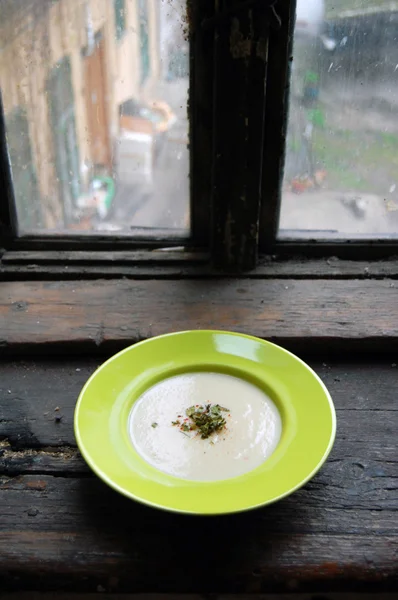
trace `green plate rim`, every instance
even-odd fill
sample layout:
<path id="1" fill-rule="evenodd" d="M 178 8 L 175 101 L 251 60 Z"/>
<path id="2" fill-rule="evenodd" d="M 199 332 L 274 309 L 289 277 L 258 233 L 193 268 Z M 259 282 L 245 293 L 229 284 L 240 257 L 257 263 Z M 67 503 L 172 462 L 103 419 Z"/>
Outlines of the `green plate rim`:
<path id="1" fill-rule="evenodd" d="M 78 397 L 74 413 L 74 432 L 78 448 L 89 467 L 101 480 L 114 490 L 126 497 L 146 506 L 177 514 L 182 514 L 198 516 L 219 516 L 243 513 L 273 504 L 293 494 L 311 480 L 322 467 L 326 461 L 333 447 L 336 438 L 337 424 L 335 407 L 331 396 L 325 384 L 315 371 L 303 360 L 290 351 L 275 343 L 252 335 L 226 330 L 194 329 L 196 330 L 182 330 L 151 337 L 131 345 L 116 353 L 100 365 L 88 379 L 84 385 Z M 328 444 L 322 456 L 313 470 L 297 484 L 272 499 L 245 506 L 239 509 L 229 510 L 216 510 L 212 512 L 202 512 L 194 510 L 188 510 L 167 506 L 163 503 L 153 502 L 122 487 L 106 474 L 86 450 L 83 439 L 84 435 L 80 430 L 78 421 L 84 394 L 100 371 L 104 369 L 119 357 L 135 348 L 152 343 L 156 340 L 194 333 L 200 333 L 208 335 L 228 335 L 246 339 L 272 347 L 294 359 L 317 380 L 324 393 L 329 405 L 331 421 L 331 431 Z"/>

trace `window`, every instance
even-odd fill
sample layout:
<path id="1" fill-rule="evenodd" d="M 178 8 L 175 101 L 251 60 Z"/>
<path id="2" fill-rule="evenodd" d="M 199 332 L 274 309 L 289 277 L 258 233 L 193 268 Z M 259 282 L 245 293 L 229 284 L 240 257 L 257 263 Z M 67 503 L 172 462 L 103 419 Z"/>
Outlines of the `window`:
<path id="1" fill-rule="evenodd" d="M 78 145 L 75 121 L 75 103 L 71 75 L 71 65 L 68 57 L 62 59 L 53 67 L 48 78 L 46 94 L 49 108 L 51 138 L 52 148 L 55 166 L 56 180 L 58 187 L 56 196 L 60 199 L 60 206 L 63 212 L 63 222 L 67 226 L 73 223 L 80 191 L 80 179 Z M 43 206 L 43 211 L 48 211 L 47 207 Z"/>
<path id="2" fill-rule="evenodd" d="M 398 6 L 390 1 L 378 0 L 299 0 L 297 4 L 297 17 L 295 29 L 290 96 L 290 110 L 280 224 L 280 236 L 301 237 L 321 236 L 325 238 L 358 237 L 396 237 L 398 233 L 398 164 L 397 160 L 398 140 L 397 114 L 398 108 L 398 59 L 397 44 Z"/>
<path id="3" fill-rule="evenodd" d="M 16 201 L 22 227 L 27 228 L 40 228 L 42 220 L 41 211 L 41 201 L 39 194 L 35 170 L 32 160 L 32 154 L 30 136 L 29 124 L 26 112 L 23 108 L 17 106 L 7 115 L 5 119 L 7 131 L 7 141 L 10 159 L 13 170 L 13 179 Z"/>
<path id="4" fill-rule="evenodd" d="M 125 0 L 114 0 L 115 21 L 116 31 L 116 39 L 119 40 L 122 38 L 125 32 L 126 28 L 125 4 Z"/>
<path id="5" fill-rule="evenodd" d="M 343 3 L 338 0 L 298 0 L 296 27 L 293 2 L 226 1 L 144 0 L 110 3 L 105 0 L 63 0 L 29 4 L 0 0 L 2 10 L 0 69 L 6 130 L 14 194 L 3 218 L 11 245 L 74 248 L 181 246 L 210 251 L 216 266 L 238 270 L 254 267 L 259 252 L 284 254 L 301 253 L 324 255 L 388 255 L 396 253 L 396 216 L 394 83 L 397 71 L 393 48 L 396 14 L 392 4 L 383 0 Z M 17 108 L 25 112 L 26 145 L 22 167 L 10 142 L 12 125 L 8 118 Z M 21 169 L 28 171 L 34 194 L 26 201 L 26 184 L 19 183 Z M 117 43 L 121 22 L 124 29 L 123 43 Z"/>
<path id="6" fill-rule="evenodd" d="M 173 77 L 169 65 L 179 55 L 188 56 L 188 45 L 178 33 L 184 19 L 185 1 L 158 2 L 89 0 L 69 0 L 30 2 L 0 0 L 3 19 L 0 28 L 0 76 L 5 124 L 13 185 L 18 237 L 43 235 L 48 238 L 83 235 L 133 238 L 186 238 L 190 231 L 189 169 L 187 100 L 190 74 L 186 58 L 184 68 L 173 67 Z M 126 9 L 132 3 L 136 10 Z"/>

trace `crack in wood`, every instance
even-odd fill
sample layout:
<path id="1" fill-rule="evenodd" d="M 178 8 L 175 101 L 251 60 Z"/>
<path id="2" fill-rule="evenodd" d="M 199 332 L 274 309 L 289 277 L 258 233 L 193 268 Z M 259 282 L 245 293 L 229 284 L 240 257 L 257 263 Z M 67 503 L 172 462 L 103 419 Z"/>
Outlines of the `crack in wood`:
<path id="1" fill-rule="evenodd" d="M 2 593 L 9 589 L 90 591 L 100 584 L 109 591 L 109 577 L 118 578 L 117 592 L 153 592 L 148 585 L 156 571 L 156 585 L 165 592 L 194 591 L 191 574 L 192 565 L 207 564 L 200 582 L 201 591 L 286 592 L 295 581 L 295 591 L 371 590 L 379 595 L 386 590 L 397 591 L 398 537 L 398 458 L 395 445 L 397 372 L 391 365 L 398 363 L 397 359 L 374 357 L 362 362 L 337 361 L 321 356 L 308 361 L 327 386 L 336 404 L 338 425 L 336 443 L 329 459 L 315 478 L 293 495 L 273 505 L 246 515 L 200 520 L 168 514 L 142 506 L 115 493 L 91 472 L 76 448 L 73 430 L 73 415 L 77 397 L 84 383 L 99 365 L 99 360 L 71 357 L 2 362 L 0 366 L 0 414 L 7 422 L 0 423 L 0 530 L 0 571 L 2 575 Z M 63 415 L 62 423 L 54 423 L 53 415 Z M 194 543 L 186 539 L 193 531 Z"/>

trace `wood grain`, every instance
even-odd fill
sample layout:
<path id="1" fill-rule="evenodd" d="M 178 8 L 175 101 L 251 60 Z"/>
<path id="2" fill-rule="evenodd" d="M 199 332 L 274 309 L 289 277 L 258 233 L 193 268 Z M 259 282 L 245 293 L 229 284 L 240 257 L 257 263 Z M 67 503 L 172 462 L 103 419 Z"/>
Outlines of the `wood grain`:
<path id="1" fill-rule="evenodd" d="M 223 591 L 287 591 L 292 586 L 299 590 L 334 590 L 349 588 L 355 580 L 355 588 L 386 590 L 396 583 L 397 552 L 396 533 L 390 531 L 396 512 L 384 510 L 378 525 L 370 510 L 356 512 L 355 523 L 359 528 L 352 526 L 353 511 L 338 511 L 325 505 L 323 510 L 307 505 L 302 493 L 271 507 L 243 516 L 200 520 L 165 514 L 143 507 L 117 495 L 96 479 L 55 478 L 41 475 L 1 479 L 0 498 L 2 509 L 2 530 L 0 539 L 1 571 L 7 573 L 6 586 L 10 586 L 14 577 L 21 576 L 35 588 L 43 581 L 45 588 L 55 586 L 87 590 L 99 584 L 111 592 L 110 579 L 117 582 L 116 591 L 218 592 Z M 192 577 L 192 565 L 202 564 L 200 579 Z M 187 543 L 188 532 L 193 539 Z"/>
<path id="2" fill-rule="evenodd" d="M 3 361 L 0 366 L 0 438 L 8 440 L 13 450 L 54 446 L 61 447 L 74 445 L 73 424 L 73 412 L 77 398 L 85 382 L 102 361 L 90 359 L 70 359 L 48 360 Z M 398 362 L 392 359 L 351 362 L 310 360 L 310 364 L 322 379 L 330 391 L 339 415 L 338 439 L 344 446 L 344 455 L 354 458 L 388 459 L 395 456 L 394 429 L 398 424 Z M 367 445 L 367 435 L 372 435 L 372 448 Z M 392 437 L 384 437 L 389 431 Z"/>
<path id="3" fill-rule="evenodd" d="M 0 276 L 2 280 L 16 280 L 25 281 L 43 279 L 68 280 L 80 278 L 89 279 L 116 279 L 123 277 L 138 279 L 168 279 L 189 278 L 196 279 L 203 278 L 222 279 L 231 278 L 231 273 L 223 273 L 206 264 L 206 255 L 182 252 L 163 252 L 159 251 L 143 252 L 81 252 L 77 251 L 63 252 L 23 252 L 7 252 L 3 255 L 0 265 Z M 313 260 L 305 259 L 275 260 L 263 257 L 255 270 L 239 274 L 239 279 L 375 279 L 398 279 L 398 260 L 373 261 L 351 261 L 334 258 Z"/>
<path id="4" fill-rule="evenodd" d="M 33 348 L 37 351 L 64 351 L 68 346 L 75 351 L 112 351 L 148 337 L 178 330 L 195 329 L 222 329 L 247 333 L 272 340 L 294 349 L 325 347 L 342 351 L 360 351 L 381 349 L 391 351 L 398 349 L 398 312 L 397 289 L 390 280 L 341 281 L 319 280 L 227 280 L 119 281 L 10 282 L 0 285 L 0 349 L 3 353 Z"/>
<path id="5" fill-rule="evenodd" d="M 173 264 L 182 262 L 186 264 L 195 263 L 201 263 L 208 261 L 208 255 L 204 253 L 183 251 L 177 249 L 159 250 L 147 251 L 116 251 L 112 252 L 92 251 L 6 251 L 2 257 L 2 264 L 49 264 L 53 263 L 64 264 L 122 264 L 126 265 L 133 264 L 151 263 L 155 262 L 163 264 L 171 263 Z"/>
<path id="6" fill-rule="evenodd" d="M 204 521 L 198 528 L 198 522 L 172 519 L 166 524 L 164 517 L 148 520 L 135 505 L 122 510 L 124 521 L 120 520 L 120 504 L 110 499 L 101 518 L 92 508 L 97 502 L 97 497 L 80 491 L 78 506 L 86 505 L 84 526 L 61 529 L 58 524 L 71 506 L 63 506 L 62 513 L 57 508 L 63 497 L 58 496 L 45 528 L 35 530 L 3 531 L 1 536 L 2 572 L 8 574 L 3 579 L 3 589 L 12 589 L 15 578 L 23 576 L 25 589 L 54 589 L 91 591 L 100 585 L 108 591 L 137 592 L 233 592 L 288 591 L 293 588 L 302 591 L 336 591 L 340 589 L 381 592 L 396 589 L 397 550 L 392 536 L 362 535 L 293 534 L 289 532 L 278 534 L 264 528 L 258 530 L 256 522 L 223 520 Z M 34 522 L 37 508 L 32 496 L 30 505 L 23 504 Z M 192 577 L 192 567 L 201 564 L 200 578 Z M 193 531 L 194 542 L 187 545 L 186 530 Z M 49 510 L 48 504 L 44 501 L 43 508 Z M 36 495 L 36 504 L 42 499 Z M 216 541 L 209 545 L 209 538 Z"/>
<path id="7" fill-rule="evenodd" d="M 0 561 L 1 591 L 23 589 L 77 591 L 198 593 L 312 592 L 321 594 L 336 591 L 398 592 L 398 459 L 395 440 L 398 421 L 396 363 L 385 359 L 360 362 L 310 361 L 328 387 L 336 404 L 338 425 L 336 442 L 330 458 L 313 480 L 292 496 L 270 507 L 243 515 L 222 518 L 198 519 L 155 511 L 125 499 L 108 488 L 90 472 L 76 450 L 73 434 L 73 412 L 77 395 L 85 381 L 98 365 L 96 360 L 3 361 L 0 367 Z M 192 568 L 199 565 L 200 577 L 194 577 Z"/>
<path id="8" fill-rule="evenodd" d="M 102 586 L 98 586 L 97 593 L 76 594 L 50 593 L 43 594 L 34 592 L 6 594 L 1 596 L 1 600 L 98 600 L 98 592 L 101 592 L 101 600 L 204 600 L 202 594 L 166 594 L 162 593 L 148 594 L 108 594 L 103 592 Z M 304 594 L 297 593 L 293 594 L 211 594 L 211 600 L 375 600 L 375 594 L 337 593 L 329 593 L 321 596 L 317 594 Z M 377 595 L 377 600 L 396 600 L 396 595 L 387 593 Z"/>
<path id="9" fill-rule="evenodd" d="M 187 4 L 190 29 L 190 47 L 192 55 L 196 58 L 190 62 L 190 87 L 188 107 L 188 119 L 190 124 L 189 139 L 190 161 L 190 208 L 191 234 L 195 243 L 207 248 L 209 247 L 210 225 L 211 176 L 214 162 L 213 131 L 214 123 L 213 115 L 214 109 L 214 31 L 205 31 L 202 25 L 203 21 L 213 14 L 215 8 L 213 0 L 201 0 L 201 2 L 191 2 Z M 200 156 L 200 160 L 195 160 L 195 156 Z"/>
<path id="10" fill-rule="evenodd" d="M 262 176 L 263 127 L 265 104 L 265 85 L 267 74 L 267 62 L 269 31 L 269 13 L 263 3 L 252 3 L 252 7 L 243 7 L 239 14 L 227 11 L 233 6 L 227 2 L 224 6 L 216 3 L 214 97 L 214 157 L 212 175 L 212 258 L 215 265 L 224 270 L 244 271 L 255 268 L 257 259 L 260 203 L 260 191 Z"/>
<path id="11" fill-rule="evenodd" d="M 259 242 L 260 250 L 264 252 L 271 252 L 278 235 L 282 182 L 285 162 L 287 117 L 289 108 L 290 60 L 292 51 L 295 17 L 295 8 L 290 2 L 280 2 L 277 11 L 280 26 L 270 28 L 267 77 L 266 86 L 266 100 L 264 130 L 264 144 L 263 148 L 261 190 L 262 197 L 259 232 Z"/>

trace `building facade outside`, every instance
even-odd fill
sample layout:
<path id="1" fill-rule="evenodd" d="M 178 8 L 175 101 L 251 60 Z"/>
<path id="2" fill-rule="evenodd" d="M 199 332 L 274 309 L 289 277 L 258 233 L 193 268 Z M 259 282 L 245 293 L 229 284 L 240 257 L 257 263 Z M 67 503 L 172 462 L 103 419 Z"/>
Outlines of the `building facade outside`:
<path id="1" fill-rule="evenodd" d="M 138 103 L 149 100 L 159 78 L 160 69 L 159 48 L 159 0 L 33 0 L 26 2 L 3 0 L 0 7 L 3 16 L 0 26 L 0 82 L 20 230 L 86 228 L 78 208 L 84 206 L 89 184 L 95 174 L 111 177 L 118 167 L 114 163 L 115 149 L 120 131 L 120 105 L 131 99 Z"/>

